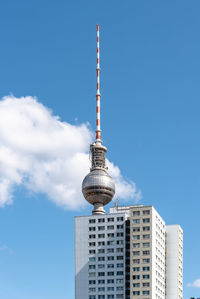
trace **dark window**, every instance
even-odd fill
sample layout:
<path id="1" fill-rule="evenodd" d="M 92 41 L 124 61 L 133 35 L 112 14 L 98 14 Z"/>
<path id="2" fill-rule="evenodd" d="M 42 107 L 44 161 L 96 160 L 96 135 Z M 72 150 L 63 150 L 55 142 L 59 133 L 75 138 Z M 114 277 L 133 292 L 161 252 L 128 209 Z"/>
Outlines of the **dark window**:
<path id="1" fill-rule="evenodd" d="M 139 216 L 140 215 L 140 211 L 133 211 L 133 216 Z"/>
<path id="2" fill-rule="evenodd" d="M 97 221 L 95 219 L 91 219 L 90 218 L 89 223 L 95 223 Z"/>
<path id="3" fill-rule="evenodd" d="M 150 210 L 143 210 L 143 215 L 150 215 Z"/>
<path id="4" fill-rule="evenodd" d="M 103 218 L 99 218 L 98 221 L 100 223 L 104 223 L 105 221 L 105 219 Z"/>
<path id="5" fill-rule="evenodd" d="M 108 218 L 107 221 L 110 222 L 114 222 L 114 218 L 112 217 L 113 218 Z"/>

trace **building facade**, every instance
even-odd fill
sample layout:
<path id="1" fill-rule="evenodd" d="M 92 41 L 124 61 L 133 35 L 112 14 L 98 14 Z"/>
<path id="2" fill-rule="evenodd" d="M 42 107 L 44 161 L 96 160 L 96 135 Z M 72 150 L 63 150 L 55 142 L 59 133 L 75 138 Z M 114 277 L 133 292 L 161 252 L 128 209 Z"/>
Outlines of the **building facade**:
<path id="1" fill-rule="evenodd" d="M 168 225 L 170 226 L 166 226 L 166 299 L 182 299 L 183 289 L 183 233 L 182 228 L 178 225 Z"/>
<path id="2" fill-rule="evenodd" d="M 182 299 L 182 288 L 183 268 L 182 264 L 183 248 L 183 233 L 180 226 L 166 226 L 165 223 L 153 206 L 147 206 L 138 205 L 134 206 L 116 206 L 110 209 L 110 214 L 75 217 L 75 299 L 128 299 L 132 298 L 143 299 Z"/>

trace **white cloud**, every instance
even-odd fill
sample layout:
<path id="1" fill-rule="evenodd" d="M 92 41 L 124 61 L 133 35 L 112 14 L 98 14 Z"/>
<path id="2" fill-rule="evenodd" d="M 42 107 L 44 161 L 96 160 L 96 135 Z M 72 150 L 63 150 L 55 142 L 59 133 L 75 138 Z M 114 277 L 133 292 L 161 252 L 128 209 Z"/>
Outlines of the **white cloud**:
<path id="1" fill-rule="evenodd" d="M 89 164 L 88 153 L 89 145 L 92 141 L 93 134 L 89 128 L 88 124 L 74 125 L 61 121 L 58 116 L 54 116 L 51 111 L 32 97 L 26 97 L 16 98 L 13 96 L 6 96 L 0 102 L 0 206 L 3 207 L 8 204 L 12 204 L 14 188 L 19 185 L 23 185 L 29 190 L 33 192 L 46 194 L 48 198 L 59 206 L 69 209 L 77 209 L 85 204 L 81 191 L 81 184 L 84 177 L 89 171 Z M 113 177 L 116 184 L 117 196 L 125 199 L 130 198 L 139 199 L 141 194 L 137 192 L 135 183 L 126 181 L 122 176 L 118 167 L 108 161 L 109 171 Z"/>
<path id="2" fill-rule="evenodd" d="M 200 278 L 198 279 L 197 279 L 192 283 L 190 283 L 186 286 L 190 287 L 193 287 L 200 288 Z"/>

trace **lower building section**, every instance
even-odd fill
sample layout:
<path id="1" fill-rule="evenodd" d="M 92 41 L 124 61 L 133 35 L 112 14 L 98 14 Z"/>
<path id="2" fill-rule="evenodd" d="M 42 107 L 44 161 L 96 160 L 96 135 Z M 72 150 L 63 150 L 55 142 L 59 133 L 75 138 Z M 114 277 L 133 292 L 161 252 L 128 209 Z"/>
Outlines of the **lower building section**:
<path id="1" fill-rule="evenodd" d="M 79 217 L 75 217 L 75 299 L 182 299 L 182 254 L 183 250 L 182 241 L 182 231 L 180 226 L 166 226 L 162 218 L 152 206 L 134 205 L 136 206 L 116 206 L 110 209 L 110 213 L 103 215 L 95 215 Z M 176 284 L 174 277 L 176 277 Z"/>

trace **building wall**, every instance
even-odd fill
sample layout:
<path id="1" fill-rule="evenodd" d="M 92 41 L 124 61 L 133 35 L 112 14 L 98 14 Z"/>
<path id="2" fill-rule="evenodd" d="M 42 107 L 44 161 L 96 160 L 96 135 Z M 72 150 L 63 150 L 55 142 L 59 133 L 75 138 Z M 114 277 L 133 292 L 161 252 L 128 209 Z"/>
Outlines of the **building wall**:
<path id="1" fill-rule="evenodd" d="M 88 299 L 88 217 L 75 217 L 75 298 L 78 299 Z"/>
<path id="2" fill-rule="evenodd" d="M 165 299 L 165 224 L 160 216 L 152 206 L 135 206 L 130 209 L 130 298 L 161 299 Z"/>
<path id="3" fill-rule="evenodd" d="M 178 225 L 168 225 L 170 226 L 166 226 L 166 299 L 182 299 L 183 297 L 183 284 L 182 286 L 183 278 L 183 232 L 180 226 Z"/>
<path id="4" fill-rule="evenodd" d="M 152 207 L 152 298 L 159 299 L 165 299 L 165 287 L 166 289 L 165 280 L 165 267 L 166 269 L 165 262 L 165 234 L 166 228 L 164 220 L 161 217 L 156 210 Z"/>
<path id="5" fill-rule="evenodd" d="M 76 299 L 125 299 L 125 285 L 126 281 L 125 277 L 126 271 L 125 267 L 126 263 L 126 243 L 125 232 L 126 228 L 125 223 L 125 213 L 116 213 L 118 214 L 96 215 L 84 217 L 75 217 L 75 248 L 76 252 L 75 256 L 76 264 Z"/>

